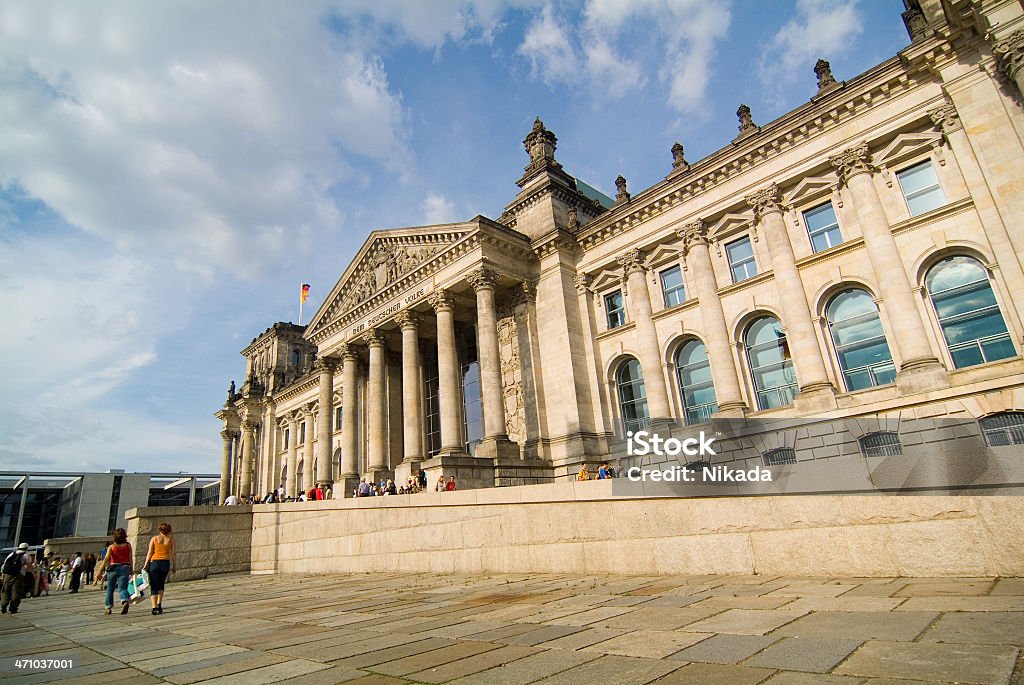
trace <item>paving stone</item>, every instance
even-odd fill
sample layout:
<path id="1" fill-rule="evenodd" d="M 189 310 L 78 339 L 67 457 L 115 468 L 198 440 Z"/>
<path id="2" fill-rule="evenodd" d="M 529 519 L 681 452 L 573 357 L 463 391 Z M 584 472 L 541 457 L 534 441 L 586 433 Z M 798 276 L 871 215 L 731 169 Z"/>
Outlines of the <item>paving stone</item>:
<path id="1" fill-rule="evenodd" d="M 640 607 L 628 613 L 595 622 L 589 625 L 606 628 L 618 628 L 628 630 L 644 629 L 659 630 L 674 630 L 716 614 L 719 610 L 712 608 L 698 608 L 694 606 L 678 609 L 659 607 Z"/>
<path id="2" fill-rule="evenodd" d="M 686 626 L 684 630 L 691 631 L 755 635 L 762 635 L 778 628 L 799 618 L 804 612 L 791 612 L 783 610 L 759 610 L 732 609 L 703 620 L 697 621 Z"/>
<path id="3" fill-rule="evenodd" d="M 932 581 L 911 581 L 893 595 L 897 597 L 906 597 L 925 596 L 929 597 L 946 596 L 984 596 L 989 594 L 995 584 L 993 580 L 971 581 L 958 579 L 938 582 Z"/>
<path id="4" fill-rule="evenodd" d="M 580 651 L 548 650 L 512 662 L 453 681 L 454 685 L 525 685 L 548 676 L 577 667 L 582 664 L 599 658 L 600 654 L 588 654 Z"/>
<path id="5" fill-rule="evenodd" d="M 627 607 L 602 606 L 560 616 L 560 617 L 543 620 L 548 621 L 555 621 L 560 624 L 565 625 L 583 626 L 596 623 L 610 619 L 630 612 L 631 610 Z M 531 622 L 537 619 L 537 616 L 532 616 Z"/>
<path id="6" fill-rule="evenodd" d="M 791 672 L 781 672 L 765 681 L 763 685 L 860 685 L 864 682 L 863 678 L 845 676 L 814 674 Z"/>
<path id="7" fill-rule="evenodd" d="M 860 611 L 883 612 L 891 611 L 905 602 L 907 598 L 899 597 L 853 597 L 845 595 L 839 597 L 808 597 L 793 599 L 785 608 L 789 610 L 808 612 L 835 611 Z"/>
<path id="8" fill-rule="evenodd" d="M 434 667 L 485 652 L 500 648 L 501 644 L 471 641 L 462 641 L 442 648 L 412 655 L 395 660 L 377 664 L 371 667 L 374 672 L 398 676 Z"/>
<path id="9" fill-rule="evenodd" d="M 706 638 L 711 637 L 711 633 L 704 633 L 668 631 L 638 630 L 615 637 L 605 641 L 584 647 L 582 651 L 593 651 L 624 656 L 656 658 L 662 658 L 673 654 Z"/>
<path id="10" fill-rule="evenodd" d="M 694 663 L 685 666 L 656 681 L 653 685 L 755 685 L 762 682 L 772 674 L 771 670 L 742 666 L 699 663 Z"/>
<path id="11" fill-rule="evenodd" d="M 995 644 L 1024 645 L 1024 614 L 1013 612 L 959 612 L 945 614 L 929 628 L 927 632 L 920 638 L 920 642 L 936 642 L 970 644 Z"/>
<path id="12" fill-rule="evenodd" d="M 330 661 L 332 665 L 336 665 L 364 669 L 370 666 L 454 645 L 456 642 L 450 639 L 429 637 L 418 641 L 363 653 L 342 659 Z"/>
<path id="13" fill-rule="evenodd" d="M 980 645 L 962 645 L 927 643 L 868 642 L 837 668 L 835 673 L 862 676 L 891 677 L 913 679 L 951 680 L 955 682 L 982 685 L 1005 685 L 1011 676 L 1017 655 L 1016 648 L 1008 646 Z"/>
<path id="14" fill-rule="evenodd" d="M 669 656 L 669 659 L 675 660 L 724 664 L 735 664 L 766 648 L 778 640 L 778 638 L 752 635 L 740 635 L 720 634 L 709 638 Z"/>
<path id="15" fill-rule="evenodd" d="M 292 660 L 286 657 L 267 653 L 256 653 L 245 660 L 230 662 L 214 666 L 205 667 L 201 669 L 174 674 L 166 675 L 163 679 L 176 685 L 189 685 L 222 676 L 245 672 Z"/>
<path id="16" fill-rule="evenodd" d="M 562 649 L 569 649 L 574 650 L 605 641 L 623 634 L 628 631 L 598 628 L 587 628 L 583 630 L 539 644 L 538 646 L 543 648 Z"/>
<path id="17" fill-rule="evenodd" d="M 417 682 L 440 683 L 490 669 L 541 652 L 539 649 L 510 645 L 439 666 L 407 675 Z"/>
<path id="18" fill-rule="evenodd" d="M 836 597 L 844 594 L 858 587 L 857 585 L 837 583 L 813 583 L 806 582 L 791 584 L 767 593 L 767 597 Z"/>
<path id="19" fill-rule="evenodd" d="M 535 646 L 549 641 L 555 639 L 583 631 L 583 627 L 576 626 L 554 625 L 547 625 L 528 632 L 518 634 L 501 640 L 501 642 L 508 644 L 515 644 L 527 646 Z"/>
<path id="20" fill-rule="evenodd" d="M 703 599 L 692 607 L 702 609 L 715 609 L 721 611 L 729 609 L 777 609 L 784 606 L 788 608 L 794 604 L 795 598 L 788 596 L 778 597 L 756 596 L 712 596 Z"/>
<path id="21" fill-rule="evenodd" d="M 934 621 L 938 614 L 930 612 L 818 612 L 806 616 L 779 629 L 777 634 L 785 636 L 841 640 L 847 639 L 858 640 L 883 640 L 910 641 L 917 637 Z"/>
<path id="22" fill-rule="evenodd" d="M 786 670 L 821 673 L 827 673 L 863 643 L 858 640 L 828 640 L 805 638 L 786 638 L 748 660 L 746 665 Z"/>
<path id="23" fill-rule="evenodd" d="M 999 578 L 996 582 L 994 587 L 990 593 L 990 596 L 998 596 L 1013 595 L 1024 596 L 1024 578 Z"/>
<path id="24" fill-rule="evenodd" d="M 1011 611 L 1015 612 L 1024 611 L 1024 596 L 985 596 L 983 597 L 915 597 L 909 598 L 895 610 L 896 612 L 909 611 L 932 611 L 936 612 L 973 611 Z"/>
<path id="25" fill-rule="evenodd" d="M 305 660 L 297 659 L 242 672 L 202 681 L 204 685 L 266 685 L 328 668 L 325 664 Z"/>
<path id="26" fill-rule="evenodd" d="M 645 685 L 679 668 L 681 664 L 669 662 L 658 659 L 645 659 L 608 655 L 539 681 L 536 685 Z"/>
<path id="27" fill-rule="evenodd" d="M 163 667 L 179 665 L 184 661 L 200 661 L 205 659 L 219 657 L 240 652 L 249 652 L 243 648 L 232 645 L 222 645 L 193 651 L 137 661 L 133 659 L 125 660 L 134 667 L 144 671 L 152 672 Z"/>

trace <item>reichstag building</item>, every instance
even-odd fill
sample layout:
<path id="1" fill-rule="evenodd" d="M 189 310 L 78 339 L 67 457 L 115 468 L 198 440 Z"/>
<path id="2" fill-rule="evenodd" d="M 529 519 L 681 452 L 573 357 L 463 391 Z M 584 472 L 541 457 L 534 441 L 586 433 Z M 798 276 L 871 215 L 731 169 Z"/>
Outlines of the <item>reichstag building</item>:
<path id="1" fill-rule="evenodd" d="M 770 123 L 740 104 L 737 136 L 702 161 L 688 161 L 682 144 L 665 145 L 665 180 L 632 192 L 620 175 L 611 199 L 572 175 L 557 159 L 557 136 L 538 118 L 523 141 L 528 159 L 515 196 L 498 218 L 372 232 L 307 326 L 276 322 L 244 348 L 245 380 L 216 414 L 223 422 L 222 493 L 259 496 L 282 485 L 290 497 L 314 484 L 333 487 L 334 497 L 349 496 L 360 479 L 404 481 L 422 468 L 431 480 L 454 475 L 460 489 L 557 481 L 622 457 L 626 433 L 648 428 L 680 437 L 716 420 L 791 419 L 811 428 L 767 432 L 747 439 L 765 465 L 808 463 L 824 473 L 846 455 L 886 459 L 943 452 L 964 439 L 980 454 L 1024 442 L 1024 363 L 1021 358 L 1024 308 L 1024 214 L 1024 21 L 1017 3 L 910 1 L 904 16 L 909 42 L 899 54 L 850 80 L 836 80 L 824 59 L 808 67 L 808 102 Z M 846 426 L 826 435 L 812 427 L 829 420 Z"/>

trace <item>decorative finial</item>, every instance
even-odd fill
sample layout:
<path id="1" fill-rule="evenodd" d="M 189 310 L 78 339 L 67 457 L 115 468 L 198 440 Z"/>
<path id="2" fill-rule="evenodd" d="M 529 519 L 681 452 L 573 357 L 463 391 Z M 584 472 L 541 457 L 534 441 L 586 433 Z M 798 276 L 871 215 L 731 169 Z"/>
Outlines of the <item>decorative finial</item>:
<path id="1" fill-rule="evenodd" d="M 823 59 L 818 59 L 814 67 L 814 72 L 817 76 L 818 92 L 818 96 L 840 87 L 832 74 L 829 62 Z"/>
<path id="2" fill-rule="evenodd" d="M 557 142 L 556 136 L 550 131 L 546 129 L 541 119 L 536 117 L 531 130 L 524 140 L 524 146 L 530 157 L 530 166 L 542 164 L 545 160 L 554 161 L 554 153 Z"/>
<path id="3" fill-rule="evenodd" d="M 673 164 L 672 166 L 673 170 L 689 170 L 689 165 L 685 159 L 684 154 L 684 148 L 677 140 L 672 147 L 671 151 L 673 158 Z"/>
<path id="4" fill-rule="evenodd" d="M 627 180 L 620 174 L 615 181 L 617 192 L 615 200 L 616 205 L 627 202 L 629 202 L 631 196 L 627 189 Z"/>
<path id="5" fill-rule="evenodd" d="M 750 107 L 745 104 L 741 104 L 736 113 L 739 120 L 739 131 L 741 135 L 757 128 L 756 124 L 753 121 Z"/>

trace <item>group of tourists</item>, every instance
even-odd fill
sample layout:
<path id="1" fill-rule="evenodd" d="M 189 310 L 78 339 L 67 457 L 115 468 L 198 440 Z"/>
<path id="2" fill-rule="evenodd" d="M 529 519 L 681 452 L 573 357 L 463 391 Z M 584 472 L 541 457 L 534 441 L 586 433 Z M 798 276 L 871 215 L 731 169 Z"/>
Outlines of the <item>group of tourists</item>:
<path id="1" fill-rule="evenodd" d="M 582 465 L 580 470 L 577 474 L 576 481 L 585 481 L 594 479 L 598 480 L 612 478 L 616 477 L 616 471 L 610 466 L 608 462 L 604 462 L 600 466 L 597 472 L 596 477 L 590 472 L 586 463 Z"/>
<path id="2" fill-rule="evenodd" d="M 112 542 L 100 555 L 100 561 L 95 555 L 76 552 L 74 557 L 56 558 L 51 553 L 39 560 L 27 543 L 22 543 L 2 561 L 2 595 L 0 599 L 0 612 L 17 614 L 23 598 L 50 594 L 48 589 L 64 590 L 67 585 L 69 593 L 79 593 L 84 575 L 86 585 L 106 586 L 105 613 L 111 615 L 114 604 L 114 592 L 118 591 L 121 604 L 121 614 L 126 614 L 131 604 L 131 596 L 128 591 L 129 579 L 135 575 L 135 562 L 133 550 L 124 528 L 117 528 L 114 532 Z M 167 577 L 176 571 L 176 547 L 171 527 L 168 523 L 160 523 L 158 535 L 151 538 L 142 568 L 148 575 L 152 615 L 163 614 L 162 603 Z"/>

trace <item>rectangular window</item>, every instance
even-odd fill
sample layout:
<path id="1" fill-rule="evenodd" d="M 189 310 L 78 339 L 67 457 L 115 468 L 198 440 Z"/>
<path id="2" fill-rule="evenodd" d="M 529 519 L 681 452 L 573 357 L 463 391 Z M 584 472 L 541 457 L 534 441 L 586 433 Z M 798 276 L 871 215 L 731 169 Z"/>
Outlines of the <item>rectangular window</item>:
<path id="1" fill-rule="evenodd" d="M 897 177 L 911 214 L 911 216 L 917 216 L 943 206 L 946 202 L 944 195 L 939 185 L 935 171 L 930 161 L 926 161 L 897 173 Z"/>
<path id="2" fill-rule="evenodd" d="M 306 434 L 306 423 L 305 421 L 301 423 L 299 442 L 299 444 L 305 444 Z"/>
<path id="3" fill-rule="evenodd" d="M 680 266 L 677 265 L 660 272 L 660 277 L 664 298 L 665 307 L 667 308 L 675 306 L 685 301 L 685 288 Z"/>
<path id="4" fill-rule="evenodd" d="M 727 244 L 726 249 L 730 266 L 733 282 L 737 283 L 756 275 L 757 271 L 750 239 L 751 238 L 747 237 L 740 240 Z"/>
<path id="5" fill-rule="evenodd" d="M 283 449 L 288 449 L 289 447 L 289 429 L 285 429 L 283 439 Z"/>
<path id="6" fill-rule="evenodd" d="M 334 431 L 338 431 L 341 429 L 343 412 L 342 414 L 342 407 L 336 407 Z"/>
<path id="7" fill-rule="evenodd" d="M 621 291 L 616 291 L 605 296 L 604 301 L 607 313 L 608 328 L 611 329 L 624 325 L 626 323 L 624 303 Z"/>
<path id="8" fill-rule="evenodd" d="M 809 236 L 815 253 L 831 248 L 843 242 L 837 218 L 831 201 L 803 213 Z"/>

